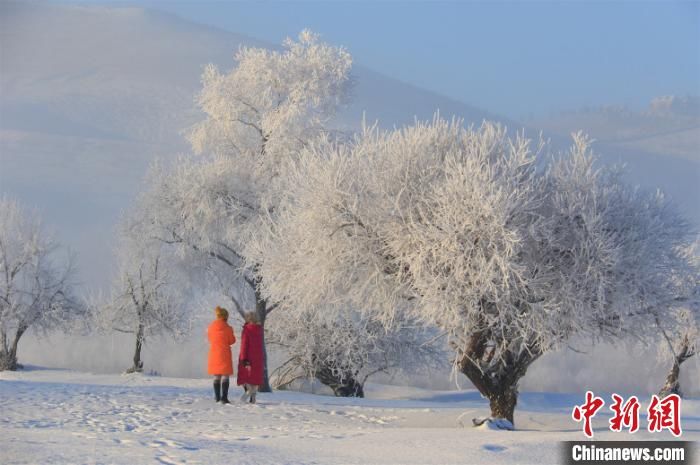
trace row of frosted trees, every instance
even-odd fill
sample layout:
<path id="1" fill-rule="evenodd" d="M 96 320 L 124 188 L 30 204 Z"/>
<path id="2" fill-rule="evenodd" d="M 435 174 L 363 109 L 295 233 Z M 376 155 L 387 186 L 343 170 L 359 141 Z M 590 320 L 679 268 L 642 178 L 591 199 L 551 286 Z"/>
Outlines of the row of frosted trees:
<path id="1" fill-rule="evenodd" d="M 489 122 L 475 128 L 437 117 L 431 122 L 389 131 L 366 126 L 354 136 L 327 129 L 329 122 L 351 93 L 351 57 L 345 50 L 322 43 L 306 30 L 297 41 L 287 41 L 282 52 L 243 47 L 236 56 L 237 66 L 225 75 L 212 66 L 206 67 L 197 101 L 206 118 L 187 133 L 195 154 L 152 167 L 146 188 L 122 224 L 118 275 L 106 304 L 95 306 L 101 326 L 136 334 L 133 371 L 142 369 L 140 350 L 146 335 L 165 330 L 177 335 L 186 332 L 192 312 L 183 310 L 195 290 L 211 289 L 225 296 L 239 313 L 256 312 L 269 341 L 283 348 L 288 357 L 276 372 L 277 385 L 286 385 L 301 377 L 315 377 L 341 395 L 362 395 L 366 377 L 380 371 L 414 368 L 449 361 L 490 401 L 491 417 L 513 421 L 519 381 L 537 358 L 578 338 L 616 343 L 632 339 L 661 344 L 675 360 L 664 390 L 677 390 L 680 364 L 694 354 L 698 346 L 698 268 L 694 231 L 662 194 L 628 187 L 615 169 L 598 166 L 584 135 L 576 134 L 569 152 L 555 153 L 541 140 L 533 141 Z"/>

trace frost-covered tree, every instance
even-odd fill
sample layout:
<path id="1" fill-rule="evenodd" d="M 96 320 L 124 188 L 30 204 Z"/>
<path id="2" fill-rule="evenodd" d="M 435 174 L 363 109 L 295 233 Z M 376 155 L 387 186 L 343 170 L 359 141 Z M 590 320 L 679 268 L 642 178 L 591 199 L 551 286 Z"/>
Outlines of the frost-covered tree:
<path id="1" fill-rule="evenodd" d="M 117 255 L 117 272 L 114 278 L 110 295 L 105 302 L 97 304 L 93 310 L 95 319 L 101 329 L 135 335 L 135 345 L 132 365 L 126 373 L 143 371 L 142 349 L 147 338 L 166 333 L 178 339 L 188 333 L 191 321 L 191 313 L 186 310 L 181 286 L 183 279 L 176 275 L 172 261 L 163 252 L 163 244 L 147 239 L 141 231 L 124 229 L 121 233 Z"/>
<path id="2" fill-rule="evenodd" d="M 279 173 L 283 164 L 310 140 L 325 132 L 324 125 L 347 96 L 351 58 L 345 50 L 322 43 L 310 31 L 302 31 L 298 41 L 286 40 L 282 52 L 256 48 L 241 48 L 236 56 L 237 67 L 223 75 L 212 65 L 207 67 L 202 77 L 203 89 L 196 100 L 207 118 L 190 130 L 189 139 L 198 158 L 182 158 L 173 169 L 154 168 L 150 185 L 140 204 L 142 223 L 150 225 L 152 236 L 174 246 L 185 263 L 196 263 L 200 268 L 205 265 L 241 314 L 252 306 L 263 326 L 273 306 L 261 294 L 257 265 L 247 252 L 247 242 L 260 231 L 262 220 L 274 210 L 281 189 Z M 267 381 L 261 390 L 270 390 Z"/>
<path id="3" fill-rule="evenodd" d="M 320 133 L 326 131 L 324 127 L 339 106 L 347 99 L 350 82 L 351 56 L 345 49 L 320 42 L 318 35 L 304 29 L 296 41 L 286 39 L 282 51 L 242 47 L 235 56 L 237 66 L 227 74 L 221 74 L 214 65 L 207 66 L 202 77 L 203 88 L 197 99 L 199 106 L 206 115 L 206 119 L 193 127 L 188 136 L 196 153 L 210 152 L 235 158 L 245 165 L 239 169 L 251 178 L 264 183 L 275 177 L 283 161 Z"/>
<path id="4" fill-rule="evenodd" d="M 36 331 L 46 331 L 59 328 L 72 329 L 72 323 L 83 318 L 86 313 L 86 307 L 75 297 L 72 280 L 74 269 L 70 258 L 62 261 L 58 256 L 59 246 L 43 231 L 38 217 L 25 211 L 17 202 L 3 196 L 0 200 L 0 370 L 15 370 L 18 366 L 17 355 L 19 340 L 30 328 Z"/>
<path id="5" fill-rule="evenodd" d="M 434 345 L 434 335 L 413 321 L 395 321 L 389 328 L 366 313 L 358 312 L 344 306 L 312 310 L 286 309 L 268 323 L 267 331 L 271 342 L 282 347 L 289 358 L 277 368 L 273 374 L 276 386 L 283 387 L 299 379 L 316 379 L 333 390 L 335 396 L 350 397 L 364 397 L 364 385 L 369 377 L 380 372 L 389 373 L 399 370 L 411 371 L 440 366 L 444 361 L 444 352 Z"/>
<path id="6" fill-rule="evenodd" d="M 266 297 L 309 308 L 340 302 L 373 312 L 387 324 L 405 312 L 448 333 L 456 366 L 490 402 L 491 417 L 513 421 L 518 383 L 533 362 L 577 334 L 616 342 L 622 333 L 646 336 L 667 301 L 677 294 L 677 286 L 667 272 L 688 266 L 678 249 L 686 245 L 691 231 L 660 193 L 649 194 L 624 186 L 616 172 L 595 169 L 586 138 L 576 134 L 571 152 L 550 160 L 543 156 L 543 143 L 535 147 L 523 136 L 508 137 L 502 127 L 487 123 L 477 130 L 437 119 L 432 122 L 385 133 L 368 128 L 350 145 L 321 141 L 303 150 L 298 162 L 288 169 L 288 190 L 269 226 L 274 236 L 259 262 Z"/>

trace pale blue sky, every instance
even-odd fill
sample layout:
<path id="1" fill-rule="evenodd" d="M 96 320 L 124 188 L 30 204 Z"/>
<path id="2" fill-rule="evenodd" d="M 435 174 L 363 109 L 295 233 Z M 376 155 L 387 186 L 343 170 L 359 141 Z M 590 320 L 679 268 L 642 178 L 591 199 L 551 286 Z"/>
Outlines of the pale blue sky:
<path id="1" fill-rule="evenodd" d="M 329 42 L 346 46 L 358 63 L 399 79 L 514 118 L 589 105 L 622 104 L 637 108 L 644 106 L 653 96 L 700 94 L 700 2 L 567 1 L 471 2 L 404 1 L 378 2 L 244 2 L 173 0 L 149 0 L 136 2 L 108 2 L 139 5 L 170 12 L 191 20 L 276 43 L 306 27 L 320 33 Z M 81 3 L 108 3 L 96 0 Z"/>

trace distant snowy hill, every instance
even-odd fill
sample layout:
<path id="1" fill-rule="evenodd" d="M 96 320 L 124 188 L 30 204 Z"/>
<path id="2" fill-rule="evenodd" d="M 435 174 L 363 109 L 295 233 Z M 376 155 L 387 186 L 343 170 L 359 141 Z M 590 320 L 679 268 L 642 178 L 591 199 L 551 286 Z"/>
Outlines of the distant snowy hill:
<path id="1" fill-rule="evenodd" d="M 664 96 L 652 99 L 647 108 L 638 112 L 619 106 L 608 106 L 582 109 L 528 122 L 531 127 L 540 128 L 549 134 L 562 138 L 575 131 L 582 130 L 596 140 L 594 147 L 610 161 L 619 161 L 626 164 L 633 182 L 649 187 L 660 187 L 678 201 L 691 219 L 700 225 L 700 96 Z"/>
<path id="2" fill-rule="evenodd" d="M 633 111 L 627 108 L 618 106 L 609 106 L 583 109 L 576 111 L 566 112 L 531 122 L 533 126 L 542 128 L 555 134 L 567 134 L 574 130 L 582 130 L 590 134 L 603 144 L 610 146 L 660 153 L 677 158 L 700 162 L 700 97 L 694 96 L 679 97 L 675 96 L 665 96 L 652 99 L 647 108 L 641 111 Z"/>
<path id="3" fill-rule="evenodd" d="M 213 61 L 226 71 L 234 65 L 233 55 L 240 45 L 274 47 L 249 37 L 190 22 L 170 14 L 130 7 L 74 6 L 34 2 L 0 1 L 0 190 L 39 208 L 47 224 L 55 226 L 59 239 L 77 251 L 83 280 L 90 285 L 104 284 L 110 272 L 112 230 L 120 214 L 140 190 L 145 170 L 155 157 L 171 157 L 188 150 L 181 132 L 200 118 L 193 102 L 203 65 Z M 357 127 L 364 115 L 368 121 L 379 120 L 384 127 L 398 126 L 418 119 L 430 119 L 437 109 L 445 118 L 455 115 L 477 125 L 484 119 L 498 120 L 515 130 L 522 125 L 502 117 L 390 78 L 358 65 L 352 70 L 356 80 L 353 103 L 340 114 L 335 125 L 345 128 Z M 635 181 L 651 187 L 659 186 L 685 202 L 686 211 L 699 221 L 700 163 L 697 157 L 675 156 L 674 148 L 680 134 L 661 136 L 632 143 L 597 135 L 599 127 L 589 127 L 593 135 L 603 141 L 595 146 L 609 160 L 627 162 Z M 566 147 L 571 124 L 588 129 L 582 120 L 570 120 L 572 124 L 541 122 L 556 146 Z M 528 129 L 528 134 L 535 135 L 536 129 Z M 689 145 L 695 144 L 691 132 Z"/>

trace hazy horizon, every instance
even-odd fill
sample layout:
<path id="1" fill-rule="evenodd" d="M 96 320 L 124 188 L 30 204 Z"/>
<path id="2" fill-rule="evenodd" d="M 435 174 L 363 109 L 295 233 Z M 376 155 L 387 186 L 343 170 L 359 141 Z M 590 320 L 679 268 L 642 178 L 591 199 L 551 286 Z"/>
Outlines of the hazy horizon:
<path id="1" fill-rule="evenodd" d="M 64 4 L 135 6 L 171 13 L 183 19 L 233 32 L 275 44 L 307 27 L 322 35 L 324 40 L 346 47 L 353 55 L 356 63 L 373 69 L 387 76 L 514 119 L 539 118 L 588 106 L 623 105 L 637 111 L 645 108 L 654 97 L 666 95 L 700 95 L 700 4 L 691 1 L 649 2 L 496 1 L 438 2 L 243 2 L 171 0 L 122 1 L 84 0 L 80 2 L 52 0 Z"/>

